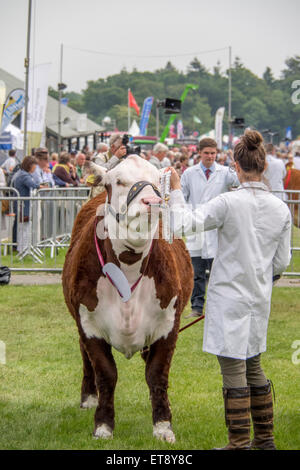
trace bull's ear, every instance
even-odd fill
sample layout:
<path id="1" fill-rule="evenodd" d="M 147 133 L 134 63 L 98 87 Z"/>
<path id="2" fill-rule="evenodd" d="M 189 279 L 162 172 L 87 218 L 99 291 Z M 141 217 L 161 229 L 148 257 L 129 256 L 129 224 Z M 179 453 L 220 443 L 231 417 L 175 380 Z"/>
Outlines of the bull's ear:
<path id="1" fill-rule="evenodd" d="M 92 167 L 95 178 L 94 185 L 99 185 L 100 183 L 103 185 L 105 185 L 105 176 L 107 172 L 107 169 L 101 166 L 94 163 L 93 162 L 93 167 Z"/>

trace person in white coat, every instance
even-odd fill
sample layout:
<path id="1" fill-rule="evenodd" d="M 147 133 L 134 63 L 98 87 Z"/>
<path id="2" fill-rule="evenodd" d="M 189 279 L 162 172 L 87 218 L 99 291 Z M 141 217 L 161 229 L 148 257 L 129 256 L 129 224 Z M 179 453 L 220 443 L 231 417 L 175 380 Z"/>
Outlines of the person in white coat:
<path id="1" fill-rule="evenodd" d="M 273 434 L 273 413 L 272 396 L 270 384 L 260 366 L 260 356 L 266 349 L 267 331 L 270 309 L 273 277 L 281 274 L 289 264 L 290 254 L 291 214 L 285 203 L 270 193 L 267 187 L 261 181 L 265 165 L 265 153 L 262 136 L 257 131 L 247 131 L 234 150 L 235 167 L 241 184 L 237 190 L 220 195 L 192 211 L 186 204 L 177 174 L 172 168 L 171 181 L 171 204 L 173 231 L 181 235 L 182 225 L 186 236 L 196 230 L 217 230 L 218 246 L 208 286 L 203 346 L 203 350 L 216 355 L 219 361 L 223 378 L 223 389 L 226 423 L 228 429 L 229 443 L 224 449 L 250 449 L 250 408 L 254 429 L 254 439 L 251 444 L 251 448 L 275 449 Z"/>
<path id="2" fill-rule="evenodd" d="M 275 148 L 273 144 L 267 144 L 266 149 L 267 153 L 266 158 L 267 165 L 266 169 L 264 173 L 264 177 L 266 181 L 274 195 L 283 200 L 285 200 L 284 187 L 284 179 L 286 176 L 286 169 L 284 164 L 282 160 L 277 158 L 275 152 Z"/>
<path id="3" fill-rule="evenodd" d="M 218 195 L 228 191 L 234 186 L 238 186 L 239 182 L 236 174 L 231 168 L 220 165 L 216 163 L 217 149 L 217 145 L 216 141 L 210 138 L 203 138 L 199 144 L 199 154 L 201 158 L 200 163 L 186 170 L 181 177 L 182 192 L 186 201 L 194 209 L 200 204 L 206 203 Z M 205 300 L 206 280 L 206 271 L 210 272 L 211 268 L 217 249 L 217 229 L 205 233 L 203 239 L 199 240 L 194 234 L 187 236 L 186 245 L 191 257 L 194 270 L 194 286 L 191 298 L 191 303 L 192 311 L 187 317 L 197 317 L 202 315 Z"/>

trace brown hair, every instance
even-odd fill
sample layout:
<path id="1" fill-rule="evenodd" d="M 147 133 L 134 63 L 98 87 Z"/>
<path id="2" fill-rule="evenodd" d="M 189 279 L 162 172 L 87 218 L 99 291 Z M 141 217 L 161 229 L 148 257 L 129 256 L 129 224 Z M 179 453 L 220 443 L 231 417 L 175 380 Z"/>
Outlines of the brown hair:
<path id="1" fill-rule="evenodd" d="M 201 139 L 198 146 L 198 150 L 201 151 L 205 148 L 208 147 L 217 149 L 217 144 L 215 140 L 211 138 L 204 138 L 202 139 Z"/>
<path id="2" fill-rule="evenodd" d="M 70 156 L 68 152 L 61 152 L 59 155 L 59 163 L 62 164 L 68 164 L 66 163 L 70 162 L 71 157 Z"/>
<path id="3" fill-rule="evenodd" d="M 21 164 L 21 169 L 27 172 L 31 172 L 30 171 L 33 165 L 37 165 L 37 159 L 33 156 L 26 156 L 23 160 Z"/>
<path id="4" fill-rule="evenodd" d="M 266 151 L 269 155 L 269 153 L 272 153 L 275 148 L 273 144 L 272 143 L 268 143 L 267 145 L 266 143 L 265 149 L 266 147 Z"/>
<path id="5" fill-rule="evenodd" d="M 263 139 L 262 135 L 258 132 L 253 130 L 247 130 L 235 147 L 234 150 L 234 160 L 239 163 L 240 167 L 245 172 L 261 173 L 265 170 L 266 152 L 263 143 Z"/>

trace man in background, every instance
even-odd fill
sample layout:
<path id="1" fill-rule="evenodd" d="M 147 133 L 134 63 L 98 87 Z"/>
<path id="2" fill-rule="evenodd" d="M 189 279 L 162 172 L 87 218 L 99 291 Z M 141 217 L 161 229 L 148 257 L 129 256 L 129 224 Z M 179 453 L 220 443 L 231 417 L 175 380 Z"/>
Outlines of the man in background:
<path id="1" fill-rule="evenodd" d="M 216 141 L 210 138 L 203 138 L 199 144 L 198 151 L 200 159 L 200 163 L 186 169 L 182 175 L 181 182 L 183 194 L 187 203 L 191 204 L 193 209 L 202 204 L 204 204 L 220 194 L 229 191 L 232 186 L 239 186 L 239 182 L 235 172 L 229 168 L 216 163 L 217 151 L 217 145 Z M 194 270 L 194 287 L 191 299 L 192 313 L 186 318 L 193 317 L 198 317 L 202 315 L 205 301 L 206 279 L 206 272 L 210 273 L 214 257 L 216 256 L 218 242 L 217 237 L 217 230 L 211 230 L 203 233 L 202 245 L 195 235 L 187 236 L 186 245 L 191 257 Z"/>
<path id="2" fill-rule="evenodd" d="M 170 165 L 171 164 L 170 160 L 168 165 L 165 165 L 163 162 L 168 152 L 168 148 L 165 144 L 161 143 L 158 143 L 154 146 L 151 158 L 149 160 L 150 163 L 154 165 L 157 169 L 160 169 Z"/>

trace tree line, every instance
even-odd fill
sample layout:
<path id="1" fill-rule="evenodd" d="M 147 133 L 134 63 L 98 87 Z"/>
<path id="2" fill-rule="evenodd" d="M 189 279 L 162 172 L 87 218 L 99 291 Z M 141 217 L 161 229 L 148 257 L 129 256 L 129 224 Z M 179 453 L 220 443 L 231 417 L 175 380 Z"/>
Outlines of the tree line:
<path id="1" fill-rule="evenodd" d="M 219 62 L 211 72 L 195 57 L 188 66 L 186 72 L 179 71 L 171 62 L 167 62 L 166 66 L 153 72 L 140 72 L 134 69 L 131 73 L 124 68 L 120 73 L 93 81 L 87 81 L 87 87 L 81 93 L 67 92 L 62 95 L 69 99 L 68 106 L 81 113 L 87 113 L 88 117 L 101 125 L 104 117 L 109 116 L 119 130 L 127 130 L 127 91 L 129 87 L 141 109 L 144 99 L 149 96 L 162 100 L 167 97 L 179 99 L 187 83 L 199 85 L 197 91 L 190 91 L 182 106 L 182 113 L 179 115 L 183 122 L 185 134 L 189 134 L 195 131 L 203 134 L 214 128 L 214 121 L 216 110 L 225 105 L 224 132 L 228 131 L 227 123 L 228 99 L 228 69 L 223 73 Z M 250 126 L 259 130 L 270 129 L 274 132 L 278 132 L 281 138 L 285 138 L 285 131 L 288 126 L 292 127 L 293 139 L 300 135 L 300 103 L 292 102 L 292 96 L 295 91 L 291 86 L 296 80 L 300 80 L 300 56 L 295 56 L 287 59 L 279 79 L 275 78 L 270 67 L 266 67 L 262 79 L 244 66 L 240 58 L 236 57 L 231 70 L 232 78 L 232 116 L 245 118 L 245 126 Z M 148 128 L 148 135 L 155 135 L 155 106 L 153 106 Z M 166 124 L 168 117 L 160 111 L 160 133 Z M 50 87 L 49 94 L 58 99 L 58 92 Z M 132 109 L 132 116 L 139 124 L 139 119 Z"/>

